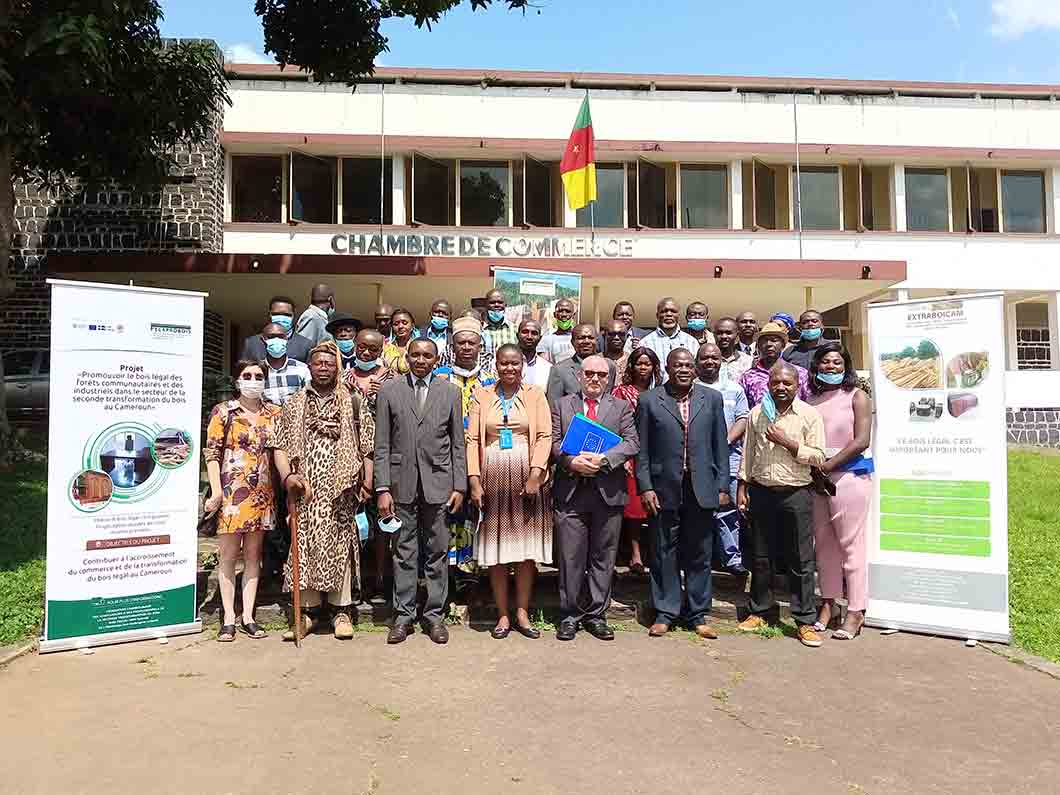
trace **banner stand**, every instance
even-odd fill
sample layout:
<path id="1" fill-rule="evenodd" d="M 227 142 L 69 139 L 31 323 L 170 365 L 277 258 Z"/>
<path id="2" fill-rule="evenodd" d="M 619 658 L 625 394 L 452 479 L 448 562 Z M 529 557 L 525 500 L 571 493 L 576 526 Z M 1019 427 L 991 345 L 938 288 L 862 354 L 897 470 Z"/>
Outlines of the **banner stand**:
<path id="1" fill-rule="evenodd" d="M 869 595 L 865 624 L 874 627 L 1006 643 L 1011 641 L 1008 608 L 1007 444 L 1005 384 L 1006 363 L 1003 294 L 987 293 L 868 305 L 868 324 L 875 416 L 873 443 L 875 493 L 869 533 Z"/>
<path id="2" fill-rule="evenodd" d="M 204 293 L 51 279 L 51 324 L 45 618 L 38 651 L 44 653 L 202 632 L 197 603 L 198 533 L 203 346 Z"/>

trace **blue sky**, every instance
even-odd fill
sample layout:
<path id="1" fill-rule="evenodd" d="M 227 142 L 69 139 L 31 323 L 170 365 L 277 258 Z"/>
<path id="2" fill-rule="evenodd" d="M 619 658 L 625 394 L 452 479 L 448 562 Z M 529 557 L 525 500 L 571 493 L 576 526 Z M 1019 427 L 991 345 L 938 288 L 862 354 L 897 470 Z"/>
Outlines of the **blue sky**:
<path id="1" fill-rule="evenodd" d="M 386 66 L 414 66 L 786 76 L 805 76 L 981 82 L 1060 83 L 1060 0 L 881 0 L 802 3 L 781 0 L 735 3 L 718 0 L 538 0 L 526 15 L 507 11 L 503 6 L 472 13 L 466 4 L 447 16 L 430 33 L 402 20 L 386 24 L 384 31 L 390 40 L 390 50 L 379 61 Z M 167 36 L 213 38 L 226 48 L 232 61 L 265 60 L 260 22 L 253 12 L 254 0 L 161 0 L 167 16 L 162 31 Z"/>

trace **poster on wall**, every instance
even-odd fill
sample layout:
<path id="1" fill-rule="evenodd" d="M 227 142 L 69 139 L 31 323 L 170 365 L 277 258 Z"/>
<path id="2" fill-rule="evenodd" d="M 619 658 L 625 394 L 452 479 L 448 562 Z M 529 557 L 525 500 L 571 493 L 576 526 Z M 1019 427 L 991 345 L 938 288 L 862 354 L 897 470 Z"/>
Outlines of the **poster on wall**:
<path id="1" fill-rule="evenodd" d="M 963 297 L 869 305 L 868 314 L 876 420 L 874 451 L 876 486 L 875 519 L 869 541 L 869 600 L 866 621 L 873 626 L 1003 642 L 1010 641 L 1008 606 L 1007 474 L 1005 414 L 1003 297 L 995 293 Z"/>
<path id="2" fill-rule="evenodd" d="M 46 615 L 39 651 L 47 652 L 201 631 L 196 604 L 197 529 L 204 294 L 116 285 L 50 280 L 52 308 L 47 516 Z"/>
<path id="3" fill-rule="evenodd" d="M 553 313 L 556 301 L 565 298 L 573 302 L 575 307 L 574 320 L 579 319 L 582 276 L 574 273 L 494 267 L 494 287 L 504 293 L 507 302 L 506 321 L 516 327 L 525 319 L 533 319 L 541 324 L 544 333 L 548 333 L 553 327 Z"/>

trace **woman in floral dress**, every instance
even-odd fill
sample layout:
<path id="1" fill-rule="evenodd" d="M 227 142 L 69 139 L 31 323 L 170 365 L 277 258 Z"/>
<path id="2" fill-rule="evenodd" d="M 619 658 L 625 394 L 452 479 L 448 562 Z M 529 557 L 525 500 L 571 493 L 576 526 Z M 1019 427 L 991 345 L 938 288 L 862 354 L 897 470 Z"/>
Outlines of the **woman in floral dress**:
<path id="1" fill-rule="evenodd" d="M 269 445 L 280 408 L 261 399 L 265 384 L 265 370 L 260 362 L 241 359 L 234 370 L 239 399 L 218 404 L 211 412 L 204 452 L 211 493 L 205 504 L 206 512 L 218 511 L 217 528 L 219 547 L 219 583 L 224 614 L 218 640 L 225 643 L 234 640 L 237 627 L 235 613 L 235 566 L 241 551 L 244 559 L 242 613 L 237 629 L 252 638 L 262 638 L 267 635 L 254 621 L 255 599 L 261 567 L 262 545 L 266 533 L 272 529 L 275 519 L 275 501 Z"/>

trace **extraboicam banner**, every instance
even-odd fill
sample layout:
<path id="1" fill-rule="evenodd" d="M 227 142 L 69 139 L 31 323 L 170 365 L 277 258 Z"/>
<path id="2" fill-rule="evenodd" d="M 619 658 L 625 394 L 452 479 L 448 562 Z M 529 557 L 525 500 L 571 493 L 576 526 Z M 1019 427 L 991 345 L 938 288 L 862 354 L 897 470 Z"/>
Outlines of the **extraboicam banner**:
<path id="1" fill-rule="evenodd" d="M 116 285 L 48 280 L 52 288 L 46 588 L 46 615 L 40 650 L 44 652 L 201 631 L 196 609 L 198 452 L 200 425 L 204 294 Z"/>
<path id="2" fill-rule="evenodd" d="M 875 412 L 876 519 L 869 541 L 869 596 L 867 622 L 874 626 L 1004 642 L 1010 641 L 1008 613 L 1007 482 L 1004 370 L 1003 297 L 997 293 L 868 306 Z"/>

